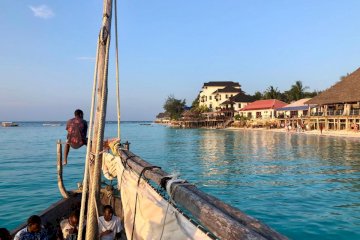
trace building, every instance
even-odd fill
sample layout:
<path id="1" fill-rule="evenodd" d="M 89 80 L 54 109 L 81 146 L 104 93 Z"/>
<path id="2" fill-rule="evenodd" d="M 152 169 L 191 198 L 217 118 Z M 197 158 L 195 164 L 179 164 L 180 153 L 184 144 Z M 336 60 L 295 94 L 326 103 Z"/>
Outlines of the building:
<path id="1" fill-rule="evenodd" d="M 315 109 L 316 104 L 306 104 L 305 102 L 309 101 L 312 98 L 305 98 L 299 100 L 280 108 L 276 109 L 278 118 L 289 118 L 287 117 L 293 118 L 297 118 L 304 117 L 309 115 L 309 110 Z"/>
<path id="2" fill-rule="evenodd" d="M 243 92 L 241 92 L 236 95 L 231 97 L 227 100 L 221 103 L 220 106 L 223 109 L 232 109 L 236 112 L 237 112 L 242 108 L 254 101 L 254 99 L 253 97 L 248 95 Z"/>
<path id="3" fill-rule="evenodd" d="M 349 75 L 345 77 L 334 85 L 328 89 L 324 91 L 310 100 L 305 103 L 309 104 L 316 104 L 319 106 L 319 110 L 316 116 L 352 116 L 359 115 L 360 105 L 360 68 Z"/>
<path id="4" fill-rule="evenodd" d="M 199 106 L 204 105 L 210 109 L 212 111 L 216 111 L 214 110 L 220 109 L 220 104 L 232 97 L 242 92 L 240 84 L 236 82 L 228 81 L 217 81 L 215 82 L 210 82 L 204 83 L 199 95 Z"/>
<path id="5" fill-rule="evenodd" d="M 257 119 L 259 118 L 264 119 L 268 119 L 275 118 L 276 116 L 276 109 L 281 108 L 287 105 L 287 103 L 281 101 L 276 99 L 270 99 L 268 100 L 259 100 L 251 103 L 239 110 L 239 112 L 240 116 L 244 116 L 249 118 L 252 119 Z"/>

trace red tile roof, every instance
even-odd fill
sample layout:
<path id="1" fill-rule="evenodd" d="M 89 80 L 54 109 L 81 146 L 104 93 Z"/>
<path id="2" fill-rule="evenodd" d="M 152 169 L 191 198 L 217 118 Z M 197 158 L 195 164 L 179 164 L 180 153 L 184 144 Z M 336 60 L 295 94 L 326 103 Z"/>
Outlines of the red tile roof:
<path id="1" fill-rule="evenodd" d="M 264 109 L 275 109 L 283 107 L 288 104 L 279 100 L 274 99 L 270 99 L 268 100 L 259 100 L 249 104 L 240 110 L 241 111 L 257 110 Z"/>

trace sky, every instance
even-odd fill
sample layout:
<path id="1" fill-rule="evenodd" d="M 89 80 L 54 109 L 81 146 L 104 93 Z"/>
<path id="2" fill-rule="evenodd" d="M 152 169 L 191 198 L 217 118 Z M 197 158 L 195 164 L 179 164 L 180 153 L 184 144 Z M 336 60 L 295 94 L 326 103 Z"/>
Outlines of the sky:
<path id="1" fill-rule="evenodd" d="M 199 93 L 204 82 L 215 81 L 238 81 L 246 93 L 262 92 L 271 85 L 282 91 L 288 90 L 298 79 L 311 90 L 324 90 L 336 83 L 343 76 L 356 70 L 360 65 L 360 21 L 358 16 L 360 1 L 356 0 L 250 0 L 118 0 L 118 19 L 120 74 L 121 120 L 153 120 L 158 113 L 163 111 L 162 106 L 169 95 L 185 100 L 189 106 Z M 102 0 L 64 0 L 60 1 L 30 0 L 0 0 L 0 121 L 57 121 L 71 119 L 76 108 L 84 110 L 86 120 L 90 112 L 91 96 L 97 39 L 101 24 Z M 114 41 L 112 41 L 110 58 L 107 120 L 116 120 L 116 98 Z"/>

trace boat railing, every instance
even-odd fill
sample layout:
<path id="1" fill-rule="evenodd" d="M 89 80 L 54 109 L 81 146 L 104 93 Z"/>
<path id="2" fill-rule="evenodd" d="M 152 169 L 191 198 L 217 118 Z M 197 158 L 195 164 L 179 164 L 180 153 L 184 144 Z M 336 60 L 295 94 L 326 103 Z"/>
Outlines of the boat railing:
<path id="1" fill-rule="evenodd" d="M 227 204 L 216 198 L 200 190 L 194 185 L 190 184 L 174 183 L 170 186 L 171 198 L 177 205 L 186 210 L 204 227 L 220 239 L 236 240 L 239 239 L 262 239 L 283 240 L 287 238 L 256 219 L 247 215 L 236 208 Z M 153 166 L 128 150 L 119 148 L 118 153 L 124 163 L 141 176 L 164 188 L 169 180 L 169 174 L 158 168 L 153 168 Z"/>

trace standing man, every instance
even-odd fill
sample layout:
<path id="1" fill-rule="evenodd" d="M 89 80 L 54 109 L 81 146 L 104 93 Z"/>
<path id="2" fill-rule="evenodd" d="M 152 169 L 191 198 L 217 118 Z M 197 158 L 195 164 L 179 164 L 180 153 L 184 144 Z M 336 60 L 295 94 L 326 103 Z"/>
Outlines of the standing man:
<path id="1" fill-rule="evenodd" d="M 79 109 L 77 109 L 74 113 L 75 117 L 67 121 L 66 128 L 67 132 L 67 140 L 64 151 L 64 165 L 68 164 L 67 163 L 67 158 L 70 150 L 70 146 L 75 149 L 77 149 L 81 147 L 82 146 L 87 144 L 87 137 L 86 139 L 88 124 L 87 126 L 87 122 L 83 119 L 83 111 Z"/>

